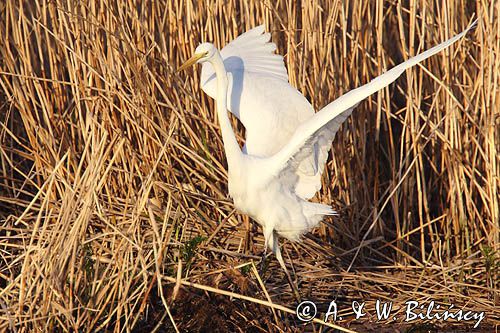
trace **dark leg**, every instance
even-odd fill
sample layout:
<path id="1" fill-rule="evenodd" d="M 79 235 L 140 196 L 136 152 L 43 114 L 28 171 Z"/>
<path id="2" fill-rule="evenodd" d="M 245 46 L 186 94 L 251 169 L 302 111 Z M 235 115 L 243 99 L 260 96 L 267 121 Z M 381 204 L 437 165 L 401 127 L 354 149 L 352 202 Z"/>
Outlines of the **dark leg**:
<path id="1" fill-rule="evenodd" d="M 273 233 L 272 229 L 269 229 L 263 228 L 263 232 L 265 240 L 264 247 L 264 249 L 260 264 L 259 271 L 260 274 L 263 275 L 265 271 L 266 261 L 268 253 L 267 252 L 269 246 L 270 248 L 270 244 L 269 242 L 272 237 Z"/>
<path id="2" fill-rule="evenodd" d="M 302 302 L 301 301 L 300 295 L 298 291 L 297 285 L 295 283 L 292 279 L 287 269 L 281 254 L 280 247 L 279 249 L 278 237 L 274 232 L 270 237 L 269 241 L 274 253 L 277 259 L 284 271 L 291 287 L 295 297 L 298 303 Z"/>

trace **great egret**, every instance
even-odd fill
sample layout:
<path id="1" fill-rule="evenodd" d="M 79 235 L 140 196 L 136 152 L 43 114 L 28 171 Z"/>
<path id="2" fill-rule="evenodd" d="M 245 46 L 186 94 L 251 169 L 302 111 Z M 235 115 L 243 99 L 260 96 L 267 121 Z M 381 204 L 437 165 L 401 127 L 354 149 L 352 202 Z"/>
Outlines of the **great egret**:
<path id="1" fill-rule="evenodd" d="M 466 30 L 452 38 L 400 64 L 366 84 L 343 95 L 316 113 L 304 96 L 288 83 L 287 73 L 282 57 L 273 53 L 277 46 L 270 41 L 270 33 L 265 33 L 262 25 L 246 32 L 228 44 L 220 52 L 212 43 L 202 43 L 196 49 L 193 56 L 180 67 L 178 72 L 196 63 L 202 63 L 201 88 L 215 100 L 228 166 L 228 189 L 236 208 L 250 216 L 262 226 L 265 240 L 265 249 L 271 248 L 284 271 L 298 299 L 298 292 L 291 279 L 282 257 L 277 236 L 281 236 L 293 241 L 297 241 L 320 222 L 325 215 L 334 215 L 335 211 L 328 205 L 308 201 L 321 187 L 321 177 L 330 147 L 336 132 L 360 101 L 395 81 L 405 70 L 444 49 L 461 38 L 475 25 L 475 21 Z M 228 110 L 241 120 L 246 130 L 246 140 L 242 151 L 235 137 L 228 114 Z"/>

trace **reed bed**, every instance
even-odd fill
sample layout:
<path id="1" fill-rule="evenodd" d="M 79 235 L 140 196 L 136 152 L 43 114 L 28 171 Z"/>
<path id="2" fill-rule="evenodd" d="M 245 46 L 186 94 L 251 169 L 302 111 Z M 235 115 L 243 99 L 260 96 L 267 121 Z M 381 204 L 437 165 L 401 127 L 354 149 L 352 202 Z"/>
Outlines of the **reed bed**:
<path id="1" fill-rule="evenodd" d="M 178 74 L 174 70 L 187 59 L 200 41 L 211 41 L 221 47 L 245 30 L 264 23 L 287 63 L 290 80 L 318 109 L 350 89 L 360 86 L 396 64 L 464 30 L 475 17 L 479 19 L 477 27 L 469 36 L 408 72 L 394 84 L 363 101 L 336 136 L 317 200 L 332 205 L 341 215 L 327 219 L 300 243 L 284 242 L 284 258 L 292 267 L 303 298 L 319 303 L 321 311 L 335 298 L 344 309 L 352 300 L 365 301 L 370 316 L 356 321 L 346 309 L 335 325 L 353 330 L 470 329 L 470 322 L 439 321 L 404 323 L 403 316 L 389 323 L 373 320 L 375 300 L 392 300 L 399 314 L 406 300 L 431 301 L 487 313 L 480 327 L 484 330 L 500 324 L 499 266 L 500 234 L 499 188 L 500 184 L 500 2 L 483 0 L 401 1 L 198 1 L 180 0 L 138 1 L 8 0 L 0 4 L 0 331 L 120 332 L 213 331 L 296 331 L 325 329 L 325 323 L 302 324 L 292 313 L 297 303 L 275 258 L 257 270 L 264 243 L 260 228 L 247 217 L 235 211 L 227 195 L 225 159 L 213 103 L 199 88 L 199 69 Z M 234 119 L 234 126 L 242 139 L 245 129 Z"/>

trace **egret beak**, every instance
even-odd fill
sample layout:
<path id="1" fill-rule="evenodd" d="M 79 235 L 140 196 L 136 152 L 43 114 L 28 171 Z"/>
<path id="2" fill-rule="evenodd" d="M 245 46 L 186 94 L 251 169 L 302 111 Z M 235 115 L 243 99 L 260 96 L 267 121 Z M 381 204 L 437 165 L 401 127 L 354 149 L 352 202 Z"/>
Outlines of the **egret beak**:
<path id="1" fill-rule="evenodd" d="M 205 53 L 195 54 L 185 62 L 182 66 L 177 69 L 177 72 L 179 72 L 185 69 L 194 64 L 200 59 L 204 57 L 209 52 L 203 52 Z"/>

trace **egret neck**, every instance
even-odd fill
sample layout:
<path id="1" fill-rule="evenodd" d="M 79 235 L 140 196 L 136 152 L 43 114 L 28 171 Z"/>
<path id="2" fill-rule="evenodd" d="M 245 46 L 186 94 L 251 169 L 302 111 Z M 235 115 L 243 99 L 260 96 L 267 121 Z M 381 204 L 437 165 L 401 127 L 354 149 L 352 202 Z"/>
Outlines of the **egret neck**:
<path id="1" fill-rule="evenodd" d="M 219 52 L 217 50 L 216 53 L 212 58 L 211 63 L 215 70 L 217 81 L 217 96 L 216 105 L 218 117 L 220 124 L 222 137 L 224 145 L 229 170 L 238 170 L 242 157 L 242 152 L 234 134 L 228 114 L 227 105 L 228 79 L 223 60 Z"/>

